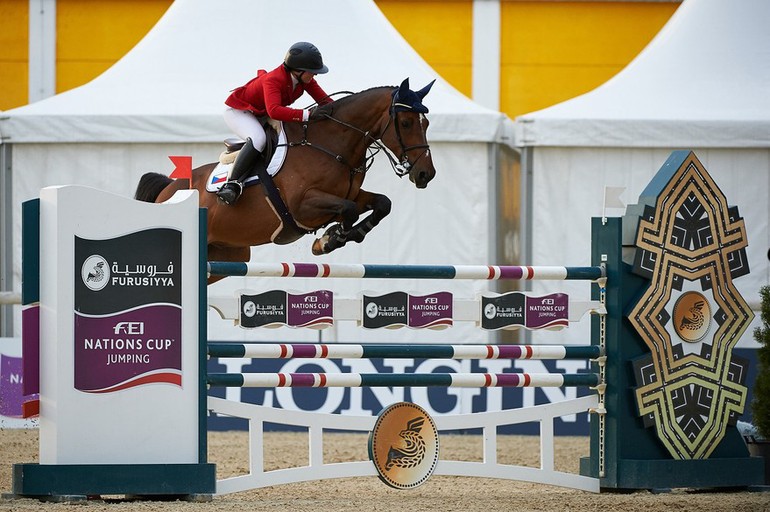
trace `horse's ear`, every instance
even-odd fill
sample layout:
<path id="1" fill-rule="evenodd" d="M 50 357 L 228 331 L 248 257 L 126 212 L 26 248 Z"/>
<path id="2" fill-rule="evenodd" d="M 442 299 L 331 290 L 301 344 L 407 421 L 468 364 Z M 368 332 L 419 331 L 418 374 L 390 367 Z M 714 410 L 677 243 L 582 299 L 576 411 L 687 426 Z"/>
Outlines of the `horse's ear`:
<path id="1" fill-rule="evenodd" d="M 404 98 L 410 90 L 409 82 L 409 78 L 407 77 L 401 84 L 398 93 L 399 97 Z"/>
<path id="2" fill-rule="evenodd" d="M 428 93 L 431 89 L 436 80 L 435 79 L 432 81 L 422 89 L 418 91 L 416 91 L 417 96 L 421 99 L 423 99 Z"/>

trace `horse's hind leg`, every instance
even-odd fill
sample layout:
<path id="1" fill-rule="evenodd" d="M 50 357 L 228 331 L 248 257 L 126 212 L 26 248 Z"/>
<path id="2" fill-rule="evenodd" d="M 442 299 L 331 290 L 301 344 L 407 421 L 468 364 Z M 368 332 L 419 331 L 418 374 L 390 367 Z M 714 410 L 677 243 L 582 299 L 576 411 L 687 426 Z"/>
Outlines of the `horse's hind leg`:
<path id="1" fill-rule="evenodd" d="M 385 217 L 391 212 L 391 201 L 384 195 L 361 190 L 356 199 L 356 206 L 357 218 L 363 213 L 371 210 L 371 214 L 356 224 L 346 225 L 345 222 L 331 226 L 321 237 L 314 242 L 312 249 L 314 255 L 327 254 L 351 241 L 359 243 L 363 241 L 366 235 Z"/>

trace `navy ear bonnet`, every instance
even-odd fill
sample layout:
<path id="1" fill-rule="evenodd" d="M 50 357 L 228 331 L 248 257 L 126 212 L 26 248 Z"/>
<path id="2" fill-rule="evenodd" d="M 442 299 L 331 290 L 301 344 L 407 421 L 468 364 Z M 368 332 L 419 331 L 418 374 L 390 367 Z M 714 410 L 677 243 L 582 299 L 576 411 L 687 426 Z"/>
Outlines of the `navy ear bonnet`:
<path id="1" fill-rule="evenodd" d="M 412 91 L 409 87 L 409 80 L 407 77 L 393 94 L 393 107 L 394 112 L 401 112 L 406 111 L 424 114 L 429 112 L 428 108 L 422 104 L 422 100 L 428 93 L 435 82 L 435 79 L 419 91 Z"/>

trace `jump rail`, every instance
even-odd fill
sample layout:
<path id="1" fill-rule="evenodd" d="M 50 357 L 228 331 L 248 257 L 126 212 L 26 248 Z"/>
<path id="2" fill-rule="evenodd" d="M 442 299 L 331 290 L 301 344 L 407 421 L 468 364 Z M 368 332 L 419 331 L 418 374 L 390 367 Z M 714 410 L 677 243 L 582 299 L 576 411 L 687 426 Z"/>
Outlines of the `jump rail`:
<path id="1" fill-rule="evenodd" d="M 596 387 L 602 382 L 599 374 L 572 374 L 544 373 L 538 374 L 516 373 L 495 374 L 485 373 L 438 373 L 420 374 L 336 373 L 209 373 L 207 377 L 208 385 L 216 387 L 262 387 L 266 388 L 283 387 L 455 387 Z"/>
<path id="2" fill-rule="evenodd" d="M 208 353 L 209 357 L 224 357 L 286 359 L 297 358 L 326 358 L 330 359 L 353 358 L 480 359 L 533 359 L 538 360 L 585 359 L 595 359 L 604 355 L 604 348 L 598 345 L 580 346 L 515 345 L 427 345 L 405 344 L 276 344 L 208 343 Z"/>
<path id="3" fill-rule="evenodd" d="M 394 279 L 451 279 L 496 280 L 584 280 L 597 281 L 606 277 L 605 269 L 601 267 L 526 266 L 444 265 L 389 265 L 365 264 L 266 263 L 247 262 L 208 262 L 208 276 L 288 277 L 317 278 L 371 278 Z"/>

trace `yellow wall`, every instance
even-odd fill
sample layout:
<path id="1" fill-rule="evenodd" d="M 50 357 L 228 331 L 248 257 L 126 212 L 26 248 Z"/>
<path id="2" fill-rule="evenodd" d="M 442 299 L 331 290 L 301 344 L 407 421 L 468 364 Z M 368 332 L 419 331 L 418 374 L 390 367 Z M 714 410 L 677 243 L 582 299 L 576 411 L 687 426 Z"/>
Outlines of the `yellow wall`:
<path id="1" fill-rule="evenodd" d="M 511 1 L 501 3 L 501 89 L 500 108 L 511 117 L 547 107 L 591 90 L 605 82 L 617 73 L 639 53 L 670 18 L 680 4 L 665 2 L 572 2 Z"/>
<path id="2" fill-rule="evenodd" d="M 469 96 L 471 91 L 472 43 L 472 0 L 376 0 L 376 4 L 388 19 L 414 49 L 430 64 L 433 69 L 460 91 Z"/>
<path id="3" fill-rule="evenodd" d="M 56 68 L 56 92 L 62 92 L 86 83 L 101 74 L 130 50 L 154 25 L 171 4 L 173 0 L 56 0 L 57 55 Z M 0 111 L 28 104 L 28 50 L 29 0 L 1 0 L 0 5 Z"/>
<path id="4" fill-rule="evenodd" d="M 679 5 L 678 1 L 617 1 L 501 0 L 501 110 L 511 117 L 551 105 L 595 88 L 618 72 L 642 49 L 667 21 Z M 57 92 L 62 92 L 92 80 L 130 50 L 152 27 L 173 1 L 165 0 L 57 0 Z M 472 96 L 472 0 L 375 0 L 378 6 L 409 43 L 442 77 L 467 96 Z M 28 0 L 1 0 L 0 5 L 0 111 L 27 104 L 28 74 Z"/>
<path id="5" fill-rule="evenodd" d="M 676 1 L 644 2 L 610 1 L 501 0 L 501 85 L 500 109 L 511 117 L 549 106 L 591 90 L 611 78 L 638 54 L 670 18 L 680 3 Z M 404 37 L 439 74 L 461 92 L 471 98 L 472 70 L 472 0 L 375 0 L 378 6 Z"/>
<path id="6" fill-rule="evenodd" d="M 2 0 L 0 4 L 0 110 L 23 105 L 27 103 L 28 92 L 28 0 Z"/>
<path id="7" fill-rule="evenodd" d="M 57 0 L 57 93 L 76 87 L 93 79 L 106 70 L 136 45 L 154 25 L 171 4 L 172 0 L 114 0 L 104 1 L 82 0 Z"/>

